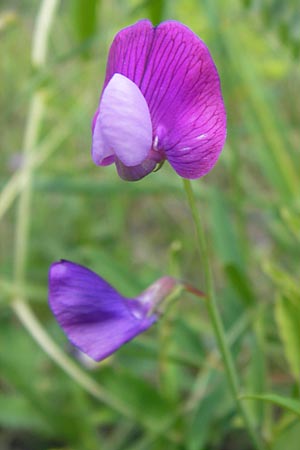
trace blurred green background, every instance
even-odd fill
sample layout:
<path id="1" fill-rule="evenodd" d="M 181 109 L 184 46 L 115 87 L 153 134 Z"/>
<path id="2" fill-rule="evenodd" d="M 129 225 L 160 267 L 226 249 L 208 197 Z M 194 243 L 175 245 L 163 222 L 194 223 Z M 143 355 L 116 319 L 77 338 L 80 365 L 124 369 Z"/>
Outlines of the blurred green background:
<path id="1" fill-rule="evenodd" d="M 45 62 L 37 63 L 32 56 L 32 41 L 38 12 L 43 2 L 36 0 L 2 0 L 0 4 L 0 128 L 0 437 L 0 450 L 143 450 L 247 450 L 252 448 L 230 395 L 204 304 L 185 293 L 158 325 L 128 344 L 102 363 L 93 365 L 72 349 L 50 313 L 47 303 L 47 271 L 53 261 L 63 258 L 83 264 L 98 272 L 125 295 L 134 296 L 163 274 L 170 274 L 188 281 L 201 289 L 202 275 L 196 252 L 193 226 L 179 177 L 165 164 L 161 170 L 136 183 L 121 182 L 114 167 L 99 168 L 92 163 L 90 155 L 91 136 L 90 125 L 101 91 L 109 45 L 117 31 L 141 18 L 148 17 L 155 23 L 171 18 L 185 23 L 206 42 L 219 70 L 228 117 L 228 136 L 226 146 L 216 167 L 208 176 L 193 183 L 206 226 L 218 300 L 241 381 L 241 394 L 266 394 L 263 400 L 246 399 L 254 423 L 271 450 L 298 450 L 300 433 L 300 301 L 299 286 L 300 264 L 300 113 L 299 90 L 300 8 L 296 1 L 173 0 L 65 0 L 56 2 Z M 78 378 L 89 376 L 84 389 L 74 374 L 82 366 Z"/>

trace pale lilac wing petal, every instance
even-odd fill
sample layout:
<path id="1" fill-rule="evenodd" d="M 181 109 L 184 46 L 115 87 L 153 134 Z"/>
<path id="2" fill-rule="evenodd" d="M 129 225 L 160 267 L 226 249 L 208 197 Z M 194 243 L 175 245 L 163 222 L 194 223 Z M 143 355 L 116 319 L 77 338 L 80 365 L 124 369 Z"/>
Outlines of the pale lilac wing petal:
<path id="1" fill-rule="evenodd" d="M 101 129 L 101 122 L 97 121 L 99 114 L 99 108 L 94 115 L 92 123 L 92 158 L 96 165 L 106 166 L 115 162 L 115 156 L 112 151 L 104 147 L 105 145 Z M 97 130 L 95 130 L 97 122 Z M 105 154 L 110 155 L 105 157 Z"/>
<path id="2" fill-rule="evenodd" d="M 92 156 L 95 163 L 101 165 L 106 158 L 114 154 L 125 165 L 129 167 L 138 165 L 145 160 L 152 147 L 152 126 L 149 109 L 145 99 L 136 84 L 121 74 L 114 74 L 103 92 L 93 132 Z"/>
<path id="3" fill-rule="evenodd" d="M 130 302 L 123 297 L 103 279 L 85 267 L 66 261 L 61 261 L 51 266 L 49 274 L 49 303 L 55 317 L 69 339 L 75 346 L 95 360 L 99 361 L 112 353 L 123 344 L 151 326 L 155 320 L 155 316 L 137 318 L 131 311 Z"/>
<path id="4" fill-rule="evenodd" d="M 115 161 L 114 153 L 112 149 L 108 144 L 103 135 L 102 125 L 99 112 L 97 110 L 97 117 L 95 121 L 94 125 L 92 141 L 92 158 L 96 165 L 101 165 L 108 165 Z M 107 160 L 109 163 L 107 164 Z"/>
<path id="5" fill-rule="evenodd" d="M 183 25 L 174 21 L 167 21 L 154 28 L 149 21 L 141 21 L 136 24 L 123 30 L 116 36 L 110 51 L 105 84 L 109 81 L 113 73 L 118 72 L 129 78 L 139 86 L 149 106 L 157 147 L 165 152 L 167 159 L 180 175 L 187 178 L 195 178 L 205 175 L 215 164 L 224 144 L 226 135 L 226 117 L 217 70 L 206 46 L 193 32 Z"/>

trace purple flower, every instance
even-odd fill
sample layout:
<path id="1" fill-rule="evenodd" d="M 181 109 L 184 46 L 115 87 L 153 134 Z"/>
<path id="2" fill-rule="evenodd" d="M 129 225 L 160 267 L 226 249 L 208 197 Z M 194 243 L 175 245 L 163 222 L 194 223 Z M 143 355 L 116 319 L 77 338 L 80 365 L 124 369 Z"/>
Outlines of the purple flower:
<path id="1" fill-rule="evenodd" d="M 103 166 L 115 163 L 120 176 L 127 180 L 137 180 L 144 177 L 166 159 L 180 176 L 191 179 L 203 176 L 209 172 L 216 163 L 225 141 L 226 133 L 226 115 L 217 70 L 206 46 L 189 28 L 175 21 L 166 21 L 155 27 L 147 20 L 142 20 L 120 31 L 116 36 L 110 48 L 105 80 L 99 104 L 93 120 L 92 157 L 96 164 Z"/>
<path id="2" fill-rule="evenodd" d="M 174 278 L 164 277 L 158 280 L 142 293 L 134 299 L 129 299 L 122 296 L 103 279 L 89 269 L 68 261 L 62 260 L 51 265 L 49 273 L 49 301 L 51 309 L 59 324 L 67 336 L 71 343 L 96 361 L 100 361 L 111 354 L 122 345 L 147 329 L 157 320 L 158 316 L 157 308 L 161 301 L 169 295 L 178 283 Z"/>

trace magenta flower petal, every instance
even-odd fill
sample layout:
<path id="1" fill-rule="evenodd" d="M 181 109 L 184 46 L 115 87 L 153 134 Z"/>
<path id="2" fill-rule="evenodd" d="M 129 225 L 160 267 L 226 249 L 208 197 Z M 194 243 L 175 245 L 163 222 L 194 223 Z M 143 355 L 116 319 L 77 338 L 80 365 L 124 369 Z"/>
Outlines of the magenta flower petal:
<path id="1" fill-rule="evenodd" d="M 98 362 L 111 354 L 122 345 L 147 329 L 157 320 L 157 315 L 154 311 L 157 305 L 174 287 L 177 282 L 168 276 L 157 281 L 139 296 L 134 299 L 127 299 L 121 295 L 103 279 L 87 268 L 71 262 L 63 260 L 52 265 L 49 272 L 49 302 L 51 309 L 59 324 L 73 345 Z"/>
<path id="2" fill-rule="evenodd" d="M 151 151 L 142 162 L 148 169 L 141 172 L 140 177 L 145 176 L 152 166 L 149 162 L 159 162 L 167 159 L 179 175 L 188 178 L 198 178 L 209 172 L 216 163 L 225 141 L 226 133 L 226 117 L 217 70 L 206 46 L 193 32 L 183 25 L 174 21 L 167 21 L 154 28 L 146 19 L 120 31 L 115 38 L 110 49 L 103 92 L 115 73 L 121 74 L 136 84 L 147 102 L 151 117 L 153 133 Z M 130 179 L 131 170 L 124 171 L 123 178 Z M 100 113 L 97 109 L 96 116 Z"/>

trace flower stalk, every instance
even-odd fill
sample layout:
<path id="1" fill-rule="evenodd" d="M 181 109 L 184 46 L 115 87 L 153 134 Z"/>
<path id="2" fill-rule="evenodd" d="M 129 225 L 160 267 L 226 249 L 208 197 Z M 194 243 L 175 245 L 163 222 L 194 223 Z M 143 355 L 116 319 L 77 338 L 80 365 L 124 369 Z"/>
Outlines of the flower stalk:
<path id="1" fill-rule="evenodd" d="M 184 188 L 186 193 L 188 202 L 194 222 L 197 239 L 198 248 L 204 272 L 206 297 L 205 298 L 207 309 L 212 325 L 216 340 L 223 362 L 228 382 L 238 410 L 242 417 L 246 428 L 256 450 L 264 450 L 264 445 L 260 438 L 257 434 L 255 430 L 249 414 L 240 397 L 239 386 L 239 381 L 236 369 L 234 364 L 232 355 L 227 341 L 224 327 L 217 304 L 214 289 L 212 273 L 209 259 L 207 243 L 204 231 L 197 208 L 195 197 L 190 180 L 183 179 Z"/>

